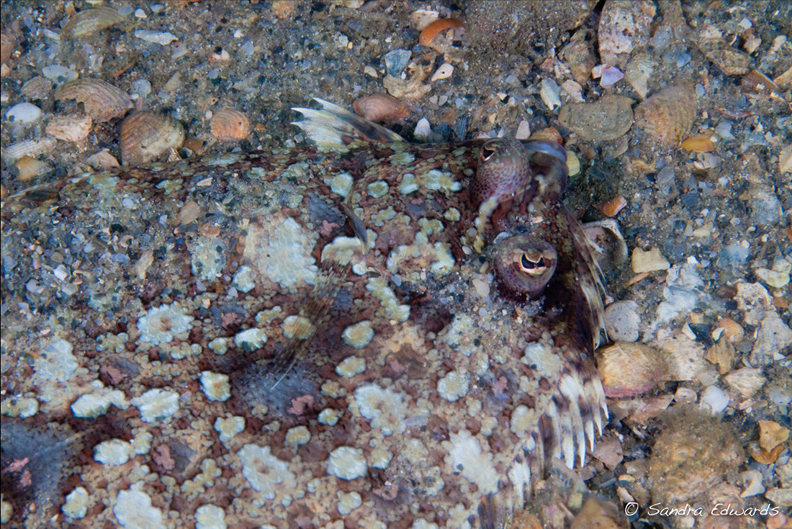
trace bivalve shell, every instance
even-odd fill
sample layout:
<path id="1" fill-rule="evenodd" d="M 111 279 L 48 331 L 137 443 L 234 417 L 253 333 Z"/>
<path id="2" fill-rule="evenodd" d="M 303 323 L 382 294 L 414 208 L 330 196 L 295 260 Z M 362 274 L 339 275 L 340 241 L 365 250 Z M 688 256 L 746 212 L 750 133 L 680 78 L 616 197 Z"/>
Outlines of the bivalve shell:
<path id="1" fill-rule="evenodd" d="M 94 8 L 81 11 L 71 16 L 63 28 L 62 34 L 67 38 L 87 36 L 110 27 L 124 20 L 124 17 L 114 9 L 108 7 L 101 6 Z"/>
<path id="2" fill-rule="evenodd" d="M 11 56 L 15 49 L 16 41 L 15 37 L 9 33 L 2 31 L 0 34 L 0 62 L 4 64 L 10 60 Z"/>
<path id="3" fill-rule="evenodd" d="M 47 98 L 50 94 L 53 87 L 53 83 L 45 77 L 41 76 L 36 76 L 26 82 L 21 89 L 20 94 L 30 100 L 42 100 Z"/>
<path id="4" fill-rule="evenodd" d="M 685 83 L 669 87 L 654 95 L 638 105 L 635 111 L 635 122 L 638 127 L 668 145 L 678 145 L 682 138 L 686 136 L 696 118 L 697 108 L 696 92 L 690 84 Z"/>
<path id="5" fill-rule="evenodd" d="M 55 139 L 48 137 L 44 137 L 36 140 L 26 140 L 10 145 L 2 150 L 2 157 L 5 162 L 12 165 L 15 161 L 24 156 L 35 157 L 52 149 L 56 143 Z"/>
<path id="6" fill-rule="evenodd" d="M 65 83 L 58 88 L 55 93 L 55 100 L 74 100 L 83 104 L 86 114 L 97 122 L 104 122 L 114 118 L 121 117 L 133 106 L 130 98 L 127 93 L 112 85 L 99 79 L 85 78 Z"/>
<path id="7" fill-rule="evenodd" d="M 240 141 L 246 138 L 251 132 L 250 122 L 245 114 L 239 111 L 229 108 L 225 108 L 216 112 L 212 118 L 211 127 L 211 134 L 220 141 L 233 142 Z"/>
<path id="8" fill-rule="evenodd" d="M 353 108 L 356 113 L 369 121 L 382 122 L 393 121 L 407 117 L 409 113 L 405 105 L 398 99 L 387 94 L 375 94 L 357 99 L 353 104 Z"/>
<path id="9" fill-rule="evenodd" d="M 60 140 L 72 142 L 78 142 L 86 138 L 92 130 L 92 121 L 91 116 L 79 115 L 54 116 L 46 126 L 46 133 Z"/>
<path id="10" fill-rule="evenodd" d="M 140 111 L 132 114 L 121 123 L 121 141 L 122 160 L 125 165 L 136 166 L 156 159 L 171 149 L 180 148 L 184 141 L 185 135 L 183 127 L 177 120 L 165 115 L 149 111 Z"/>

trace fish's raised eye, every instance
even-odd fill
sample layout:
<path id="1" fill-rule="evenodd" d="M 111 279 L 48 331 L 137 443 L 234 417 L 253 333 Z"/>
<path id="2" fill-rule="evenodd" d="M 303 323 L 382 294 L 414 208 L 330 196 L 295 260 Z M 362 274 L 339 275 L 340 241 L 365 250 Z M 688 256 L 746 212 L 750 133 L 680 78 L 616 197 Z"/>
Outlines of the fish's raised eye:
<path id="1" fill-rule="evenodd" d="M 489 161 L 496 152 L 496 150 L 493 146 L 485 145 L 481 149 L 480 156 L 483 162 Z"/>
<path id="2" fill-rule="evenodd" d="M 546 268 L 545 262 L 542 256 L 535 260 L 535 256 L 530 256 L 526 253 L 523 253 L 520 258 L 520 264 L 523 269 L 529 273 L 535 273 L 536 270 Z"/>
<path id="3" fill-rule="evenodd" d="M 495 269 L 499 283 L 510 295 L 535 299 L 541 295 L 555 273 L 558 255 L 552 245 L 542 239 L 528 235 L 519 235 L 505 238 L 499 241 L 494 261 Z"/>

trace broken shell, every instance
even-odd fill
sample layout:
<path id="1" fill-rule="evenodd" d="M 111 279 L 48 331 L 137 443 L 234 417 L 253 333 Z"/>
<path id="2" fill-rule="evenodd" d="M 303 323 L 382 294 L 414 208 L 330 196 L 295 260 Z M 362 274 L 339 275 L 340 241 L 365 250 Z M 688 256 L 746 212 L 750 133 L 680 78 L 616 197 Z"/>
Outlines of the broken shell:
<path id="1" fill-rule="evenodd" d="M 600 207 L 601 211 L 608 217 L 613 217 L 617 215 L 623 208 L 627 206 L 627 200 L 622 196 L 618 196 L 607 202 Z"/>
<path id="2" fill-rule="evenodd" d="M 45 77 L 41 76 L 35 76 L 24 84 L 21 89 L 20 94 L 30 100 L 42 100 L 48 97 L 53 87 L 53 83 Z"/>
<path id="3" fill-rule="evenodd" d="M 572 37 L 572 41 L 561 50 L 561 57 L 566 63 L 575 81 L 581 84 L 585 84 L 591 74 L 591 71 L 595 64 L 595 58 L 590 44 L 585 39 L 585 35 L 579 32 Z M 578 38 L 579 34 L 583 38 Z"/>
<path id="4" fill-rule="evenodd" d="M 380 122 L 391 121 L 407 117 L 409 113 L 405 105 L 398 99 L 387 94 L 373 94 L 373 95 L 362 97 L 356 100 L 353 104 L 353 108 L 356 113 L 369 121 Z"/>
<path id="5" fill-rule="evenodd" d="M 753 62 L 751 57 L 747 54 L 736 50 L 726 49 L 718 49 L 705 52 L 706 57 L 713 62 L 727 75 L 742 75 L 747 74 Z"/>
<path id="6" fill-rule="evenodd" d="M 23 156 L 16 160 L 15 166 L 18 172 L 17 179 L 24 182 L 31 180 L 37 176 L 44 173 L 50 167 L 47 163 L 28 156 Z"/>
<path id="7" fill-rule="evenodd" d="M 668 366 L 664 360 L 661 352 L 643 344 L 625 342 L 616 344 L 601 350 L 598 354 L 598 365 L 601 375 L 606 396 L 617 398 L 633 396 L 647 392 L 665 381 L 668 374 Z"/>
<path id="8" fill-rule="evenodd" d="M 638 127 L 663 142 L 670 145 L 677 145 L 690 129 L 696 117 L 697 107 L 696 93 L 691 84 L 683 83 L 665 89 L 639 104 L 635 111 L 635 122 Z"/>
<path id="9" fill-rule="evenodd" d="M 438 68 L 431 78 L 432 82 L 448 78 L 453 74 L 454 68 L 450 63 L 444 63 L 438 67 Z"/>
<path id="10" fill-rule="evenodd" d="M 165 115 L 148 111 L 133 113 L 122 122 L 120 138 L 123 164 L 134 166 L 154 160 L 171 149 L 180 148 L 184 141 L 185 135 L 183 127 L 177 120 Z"/>
<path id="11" fill-rule="evenodd" d="M 60 140 L 72 142 L 77 142 L 86 138 L 92 130 L 92 120 L 90 116 L 78 115 L 68 115 L 66 116 L 57 116 L 52 118 L 46 126 L 46 133 Z"/>
<path id="12" fill-rule="evenodd" d="M 116 10 L 108 7 L 101 6 L 91 9 L 87 9 L 70 16 L 67 22 L 63 27 L 62 34 L 66 37 L 80 37 L 87 36 L 112 26 L 124 20 L 124 17 Z"/>
<path id="13" fill-rule="evenodd" d="M 48 151 L 54 147 L 57 141 L 49 137 L 45 137 L 40 139 L 22 141 L 9 146 L 2 150 L 2 158 L 10 165 L 20 158 L 24 156 L 34 157 Z"/>
<path id="14" fill-rule="evenodd" d="M 741 86 L 745 91 L 769 94 L 771 92 L 779 90 L 779 86 L 766 76 L 757 70 L 753 70 L 744 76 L 741 82 Z"/>
<path id="15" fill-rule="evenodd" d="M 86 114 L 98 122 L 108 121 L 113 118 L 121 117 L 133 106 L 129 95 L 116 87 L 98 79 L 84 78 L 65 83 L 58 88 L 55 93 L 55 100 L 75 100 L 79 103 L 83 103 Z"/>
<path id="16" fill-rule="evenodd" d="M 98 152 L 87 158 L 87 163 L 97 170 L 106 170 L 117 167 L 120 167 L 120 165 L 115 157 L 111 155 L 107 149 Z"/>
<path id="17" fill-rule="evenodd" d="M 419 44 L 427 46 L 431 43 L 438 34 L 446 30 L 456 28 L 460 28 L 464 26 L 462 22 L 457 19 L 451 18 L 447 19 L 443 19 L 437 20 L 431 23 L 423 29 L 419 36 Z"/>
<path id="18" fill-rule="evenodd" d="M 700 135 L 693 135 L 684 140 L 681 145 L 684 150 L 702 153 L 712 152 L 716 147 L 708 135 Z"/>
<path id="19" fill-rule="evenodd" d="M 243 140 L 250 134 L 251 130 L 250 123 L 246 115 L 239 111 L 227 107 L 216 112 L 212 118 L 211 127 L 211 134 L 220 141 L 234 142 Z"/>
<path id="20" fill-rule="evenodd" d="M 790 433 L 788 429 L 773 421 L 761 420 L 758 421 L 760 429 L 760 446 L 765 450 L 770 452 L 776 447 L 786 442 L 789 438 Z"/>

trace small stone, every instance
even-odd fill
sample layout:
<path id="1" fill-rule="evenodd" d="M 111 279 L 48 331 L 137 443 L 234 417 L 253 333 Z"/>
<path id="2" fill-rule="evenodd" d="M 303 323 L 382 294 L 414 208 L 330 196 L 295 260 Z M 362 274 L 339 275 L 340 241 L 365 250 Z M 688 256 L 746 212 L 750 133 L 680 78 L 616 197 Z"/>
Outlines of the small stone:
<path id="1" fill-rule="evenodd" d="M 762 185 L 752 185 L 749 190 L 749 200 L 750 216 L 751 222 L 759 226 L 774 226 L 781 222 L 783 215 L 783 206 L 772 188 Z"/>
<path id="2" fill-rule="evenodd" d="M 633 113 L 631 107 L 633 100 L 627 97 L 614 95 L 605 95 L 596 103 L 575 103 L 562 107 L 558 117 L 561 124 L 575 132 L 582 140 L 599 141 L 607 141 L 617 139 L 629 131 L 633 122 Z"/>
<path id="3" fill-rule="evenodd" d="M 761 369 L 749 368 L 744 368 L 733 371 L 723 378 L 729 386 L 738 391 L 744 398 L 750 398 L 760 390 L 765 383 L 766 379 L 761 373 Z"/>
<path id="4" fill-rule="evenodd" d="M 607 0 L 603 6 L 597 33 L 600 55 L 605 63 L 613 65 L 628 58 L 633 49 L 643 47 L 648 43 L 650 36 L 650 28 L 656 12 L 655 3 L 650 0 Z"/>
<path id="5" fill-rule="evenodd" d="M 225 521 L 225 511 L 221 508 L 215 505 L 207 504 L 197 508 L 195 514 L 196 522 L 195 529 L 226 529 L 227 525 Z"/>
<path id="6" fill-rule="evenodd" d="M 28 124 L 32 124 L 40 118 L 42 113 L 40 108 L 33 104 L 25 102 L 26 103 L 20 103 L 13 106 L 6 112 L 5 116 L 7 120 L 13 123 Z"/>
<path id="7" fill-rule="evenodd" d="M 679 381 L 689 381 L 694 379 L 706 368 L 706 364 L 704 360 L 704 345 L 685 335 L 681 334 L 665 341 L 661 345 L 661 350 L 666 354 L 665 359 L 668 365 L 669 371 L 669 379 Z"/>
<path id="8" fill-rule="evenodd" d="M 789 271 L 778 271 L 761 268 L 755 270 L 756 276 L 769 286 L 778 289 L 785 287 L 790 281 L 790 275 Z"/>
<path id="9" fill-rule="evenodd" d="M 628 520 L 619 512 L 619 508 L 615 504 L 592 497 L 587 499 L 573 521 L 571 522 L 570 529 L 626 529 L 629 524 Z M 525 525 L 523 529 L 532 529 L 532 526 Z M 536 527 L 539 527 L 538 522 Z"/>
<path id="10" fill-rule="evenodd" d="M 652 491 L 652 499 L 670 505 L 684 502 L 701 494 L 720 482 L 726 473 L 737 469 L 744 459 L 744 455 L 741 445 L 730 424 L 689 408 L 684 408 L 679 411 L 668 415 L 665 424 L 653 447 L 649 465 L 649 478 L 654 484 Z"/>
<path id="11" fill-rule="evenodd" d="M 67 82 L 75 80 L 79 77 L 78 73 L 68 68 L 58 65 L 50 65 L 42 68 L 42 73 L 46 78 L 51 80 L 57 84 L 61 84 Z"/>
<path id="12" fill-rule="evenodd" d="M 711 51 L 705 52 L 706 57 L 713 62 L 727 75 L 744 75 L 748 73 L 753 62 L 751 56 L 741 51 L 730 49 L 717 49 Z"/>
<path id="13" fill-rule="evenodd" d="M 397 50 L 392 50 L 385 54 L 384 58 L 387 72 L 391 77 L 398 77 L 402 72 L 409 62 L 412 54 L 410 50 L 402 49 L 395 49 Z"/>
<path id="14" fill-rule="evenodd" d="M 454 68 L 451 64 L 447 63 L 442 63 L 438 68 L 432 76 L 431 79 L 432 82 L 449 78 L 453 74 Z"/>
<path id="15" fill-rule="evenodd" d="M 767 491 L 764 496 L 769 500 L 775 504 L 781 506 L 788 507 L 792 507 L 792 486 L 787 488 L 780 488 L 772 489 Z"/>
<path id="16" fill-rule="evenodd" d="M 623 459 L 623 450 L 621 440 L 616 436 L 604 436 L 597 444 L 592 454 L 596 458 L 603 462 L 609 469 L 614 469 Z"/>
<path id="17" fill-rule="evenodd" d="M 529 122 L 525 120 L 521 120 L 518 126 L 517 132 L 515 134 L 515 139 L 522 140 L 530 138 L 530 126 Z"/>
<path id="18" fill-rule="evenodd" d="M 139 29 L 134 32 L 134 36 L 147 42 L 159 44 L 165 46 L 178 39 L 175 35 L 169 32 L 150 30 L 145 30 Z"/>
<path id="19" fill-rule="evenodd" d="M 729 406 L 730 399 L 727 393 L 723 390 L 714 385 L 708 387 L 702 392 L 700 400 L 700 405 L 702 409 L 708 411 L 713 414 L 718 414 L 724 411 Z"/>
<path id="20" fill-rule="evenodd" d="M 789 430 L 774 421 L 758 420 L 760 431 L 760 438 L 759 442 L 761 447 L 768 452 L 772 451 L 775 447 L 785 443 L 789 438 Z"/>
<path id="21" fill-rule="evenodd" d="M 705 359 L 718 366 L 718 370 L 721 374 L 725 374 L 731 371 L 735 354 L 734 346 L 725 338 L 723 337 L 708 350 Z"/>
<path id="22" fill-rule="evenodd" d="M 780 152 L 779 155 L 779 174 L 792 173 L 792 144 L 785 146 Z"/>
<path id="23" fill-rule="evenodd" d="M 751 352 L 750 360 L 753 365 L 762 366 L 770 364 L 781 358 L 780 352 L 792 344 L 792 330 L 781 318 L 774 310 L 769 310 L 763 318 L 758 332 L 756 341 Z"/>
<path id="24" fill-rule="evenodd" d="M 728 318 L 719 318 L 717 329 L 723 329 L 723 334 L 721 335 L 731 343 L 735 343 L 742 340 L 745 332 L 742 326 L 732 319 Z"/>
<path id="25" fill-rule="evenodd" d="M 70 115 L 68 116 L 57 116 L 52 118 L 48 123 L 45 130 L 48 135 L 60 140 L 72 142 L 78 142 L 84 140 L 90 133 L 94 122 L 90 116 L 82 115 Z"/>
<path id="26" fill-rule="evenodd" d="M 103 442 L 94 447 L 94 460 L 106 465 L 115 466 L 122 465 L 128 461 L 132 453 L 132 447 L 130 443 L 116 439 L 112 439 Z"/>
<path id="27" fill-rule="evenodd" d="M 666 270 L 670 268 L 670 264 L 660 252 L 658 248 L 653 248 L 647 251 L 644 251 L 639 248 L 635 248 L 632 255 L 632 266 L 633 272 L 638 273 Z"/>
<path id="28" fill-rule="evenodd" d="M 541 83 L 540 96 L 543 101 L 551 111 L 555 108 L 561 106 L 561 101 L 559 93 L 560 88 L 554 80 L 542 79 Z"/>

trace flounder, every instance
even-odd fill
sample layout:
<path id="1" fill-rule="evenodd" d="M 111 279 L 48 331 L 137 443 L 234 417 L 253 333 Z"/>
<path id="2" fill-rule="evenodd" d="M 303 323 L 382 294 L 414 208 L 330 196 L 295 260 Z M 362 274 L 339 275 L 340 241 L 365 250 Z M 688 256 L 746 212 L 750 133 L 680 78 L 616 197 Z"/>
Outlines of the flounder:
<path id="1" fill-rule="evenodd" d="M 298 124 L 320 145 L 272 152 L 232 153 L 213 158 L 87 175 L 5 200 L 2 209 L 3 499 L 12 509 L 11 524 L 45 527 L 193 527 L 453 527 L 504 527 L 528 505 L 534 485 L 558 457 L 570 468 L 583 463 L 608 412 L 592 355 L 602 332 L 602 286 L 590 241 L 561 201 L 567 178 L 564 149 L 553 143 L 499 139 L 444 145 L 410 145 L 393 133 L 320 100 L 321 110 L 299 109 L 307 118 Z"/>

